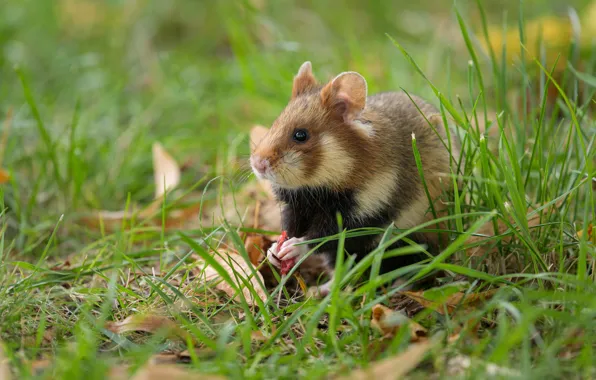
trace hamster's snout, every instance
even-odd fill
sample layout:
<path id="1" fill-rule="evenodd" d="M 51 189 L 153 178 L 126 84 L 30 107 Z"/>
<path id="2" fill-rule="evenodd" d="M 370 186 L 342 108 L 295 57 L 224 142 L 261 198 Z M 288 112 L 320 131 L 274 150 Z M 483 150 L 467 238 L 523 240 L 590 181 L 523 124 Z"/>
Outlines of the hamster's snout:
<path id="1" fill-rule="evenodd" d="M 253 169 L 256 173 L 257 174 L 264 177 L 271 168 L 270 163 L 268 159 L 262 158 L 259 156 L 251 156 L 250 158 L 250 162 Z"/>

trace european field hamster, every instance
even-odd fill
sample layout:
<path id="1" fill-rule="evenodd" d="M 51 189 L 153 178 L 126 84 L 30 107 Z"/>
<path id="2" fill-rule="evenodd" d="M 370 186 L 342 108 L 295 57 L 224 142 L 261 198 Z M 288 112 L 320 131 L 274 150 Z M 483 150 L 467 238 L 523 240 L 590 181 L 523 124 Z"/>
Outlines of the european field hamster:
<path id="1" fill-rule="evenodd" d="M 314 248 L 296 243 L 338 234 L 337 213 L 341 214 L 344 228 L 349 230 L 366 227 L 388 227 L 392 222 L 399 228 L 410 228 L 434 218 L 429 206 L 429 199 L 419 175 L 412 146 L 414 135 L 421 159 L 425 181 L 437 216 L 445 215 L 447 209 L 439 197 L 450 185 L 449 175 L 455 171 L 459 148 L 454 139 L 449 143 L 443 122 L 436 108 L 418 97 L 401 92 L 386 92 L 367 96 L 367 83 L 363 76 L 355 72 L 343 72 L 323 86 L 315 79 L 310 62 L 304 62 L 294 79 L 291 99 L 262 140 L 255 145 L 250 158 L 251 166 L 257 177 L 270 181 L 277 199 L 282 205 L 282 226 L 290 238 L 281 247 L 273 246 L 268 252 L 268 259 L 278 268 L 283 260 L 296 259 Z M 345 250 L 362 258 L 377 246 L 381 235 L 368 235 L 346 239 Z M 425 245 L 432 254 L 443 238 L 436 233 L 417 233 L 408 238 Z M 401 256 L 383 260 L 381 271 L 386 272 L 416 261 L 419 257 Z M 336 256 L 337 239 L 320 246 L 316 253 L 327 255 L 332 266 Z M 329 283 L 318 288 L 323 295 L 329 290 Z"/>

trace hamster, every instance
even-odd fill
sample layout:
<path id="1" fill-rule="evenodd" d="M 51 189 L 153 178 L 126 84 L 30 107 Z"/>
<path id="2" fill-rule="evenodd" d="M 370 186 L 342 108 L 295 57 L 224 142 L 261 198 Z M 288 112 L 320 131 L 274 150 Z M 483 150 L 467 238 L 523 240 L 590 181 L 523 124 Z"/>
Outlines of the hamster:
<path id="1" fill-rule="evenodd" d="M 424 177 L 437 217 L 446 215 L 446 205 L 439 199 L 442 193 L 449 190 L 449 176 L 455 169 L 459 148 L 453 138 L 450 145 L 439 113 L 436 108 L 418 97 L 401 92 L 386 92 L 367 96 L 367 83 L 363 76 L 355 72 L 343 72 L 327 83 L 319 84 L 313 74 L 311 63 L 307 61 L 302 65 L 294 78 L 291 99 L 260 142 L 256 142 L 250 157 L 252 170 L 258 178 L 270 181 L 275 195 L 282 206 L 282 228 L 287 231 L 289 239 L 280 247 L 273 245 L 266 256 L 274 266 L 280 267 L 282 261 L 298 259 L 315 247 L 299 243 L 338 234 L 337 213 L 341 214 L 344 230 L 368 227 L 388 228 L 393 222 L 397 228 L 407 229 L 434 218 L 415 160 L 412 144 L 414 136 L 421 158 Z M 378 246 L 381 235 L 369 235 L 345 239 L 345 250 L 360 259 Z M 445 237 L 435 233 L 416 233 L 407 237 L 425 246 L 431 254 L 435 252 Z M 384 259 L 381 268 L 382 273 L 416 262 L 421 258 L 411 255 Z M 338 241 L 332 240 L 317 249 L 315 253 L 326 255 L 330 265 L 334 266 Z M 317 289 L 321 296 L 329 291 L 332 280 Z M 407 244 L 399 241 L 392 248 Z"/>

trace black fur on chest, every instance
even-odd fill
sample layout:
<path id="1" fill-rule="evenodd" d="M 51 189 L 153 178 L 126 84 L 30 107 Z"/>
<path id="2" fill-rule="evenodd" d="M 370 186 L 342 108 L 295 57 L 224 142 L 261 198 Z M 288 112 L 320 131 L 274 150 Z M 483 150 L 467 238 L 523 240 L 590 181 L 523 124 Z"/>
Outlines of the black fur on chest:
<path id="1" fill-rule="evenodd" d="M 276 195 L 279 201 L 283 203 L 282 214 L 282 228 L 287 231 L 289 237 L 303 237 L 309 240 L 323 238 L 340 232 L 337 220 L 337 212 L 342 216 L 343 229 L 350 230 L 368 227 L 387 228 L 397 215 L 398 210 L 387 207 L 372 215 L 356 219 L 355 214 L 357 207 L 355 192 L 351 190 L 339 191 L 323 188 L 304 188 L 302 189 L 275 189 Z M 363 257 L 377 247 L 380 235 L 368 235 L 349 238 L 345 239 L 345 250 L 351 254 L 356 254 L 359 259 Z M 337 240 L 331 240 L 320 247 L 317 252 L 328 255 L 330 261 L 334 263 L 337 250 Z M 413 260 L 406 258 L 389 259 L 383 262 L 381 270 L 385 272 L 407 264 Z M 397 242 L 391 249 L 403 246 L 402 242 Z"/>

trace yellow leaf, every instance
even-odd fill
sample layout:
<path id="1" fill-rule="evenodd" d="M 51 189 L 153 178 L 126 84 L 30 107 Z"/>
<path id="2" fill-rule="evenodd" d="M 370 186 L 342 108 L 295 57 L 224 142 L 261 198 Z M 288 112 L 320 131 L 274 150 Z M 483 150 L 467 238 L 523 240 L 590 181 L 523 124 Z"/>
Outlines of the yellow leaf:
<path id="1" fill-rule="evenodd" d="M 340 377 L 340 379 L 349 380 L 366 380 L 370 379 L 381 380 L 394 380 L 402 378 L 422 361 L 427 351 L 431 348 L 432 344 L 429 340 L 412 344 L 405 351 L 395 356 L 387 358 L 377 362 L 372 363 L 370 367 L 356 370 L 346 376 Z"/>
<path id="2" fill-rule="evenodd" d="M 539 44 L 541 40 L 546 49 L 547 62 L 552 64 L 560 52 L 561 54 L 558 65 L 563 68 L 566 50 L 570 43 L 572 32 L 572 27 L 569 19 L 549 16 L 526 22 L 524 32 L 524 45 L 527 50 L 524 53 L 526 60 L 532 60 L 540 57 Z M 521 57 L 521 52 L 520 37 L 518 28 L 510 29 L 503 37 L 503 31 L 501 26 L 495 26 L 488 29 L 490 45 L 498 60 L 502 57 L 502 49 L 505 48 L 507 62 L 512 63 Z M 488 54 L 488 45 L 483 38 L 482 45 Z"/>
<path id="3" fill-rule="evenodd" d="M 256 304 L 255 300 L 251 291 L 243 284 L 248 281 L 258 297 L 264 302 L 268 297 L 261 285 L 263 282 L 263 277 L 251 264 L 246 262 L 242 256 L 232 252 L 225 252 L 220 255 L 214 255 L 213 258 L 224 268 L 235 285 L 230 284 L 221 278 L 220 274 L 212 267 L 208 265 L 203 268 L 198 268 L 204 277 L 205 281 L 222 280 L 217 283 L 216 288 L 224 292 L 230 297 L 234 297 L 237 302 L 241 300 L 235 288 L 241 289 L 245 300 L 251 306 Z M 252 275 L 252 271 L 254 271 L 255 276 Z"/>
<path id="4" fill-rule="evenodd" d="M 0 184 L 2 184 L 7 182 L 10 180 L 10 176 L 9 173 L 5 170 L 1 168 L 0 169 Z"/>
<path id="5" fill-rule="evenodd" d="M 400 328 L 407 324 L 410 331 L 410 341 L 415 342 L 427 339 L 427 331 L 424 327 L 409 319 L 404 315 L 398 312 L 392 310 L 383 305 L 378 304 L 373 307 L 371 325 L 379 330 L 386 336 L 395 336 Z"/>
<path id="6" fill-rule="evenodd" d="M 585 233 L 587 234 L 586 239 L 587 241 L 591 241 L 595 243 L 596 245 L 596 234 L 594 234 L 593 229 L 593 224 L 589 224 L 586 229 L 587 230 L 583 230 L 577 231 L 578 240 L 579 239 L 581 239 Z"/>
<path id="7" fill-rule="evenodd" d="M 174 188 L 180 183 L 181 171 L 179 166 L 169 153 L 166 152 L 162 145 L 156 142 L 153 145 L 152 151 L 153 155 L 153 163 L 155 187 L 155 199 L 159 199 L 164 195 L 164 191 L 166 192 Z"/>

